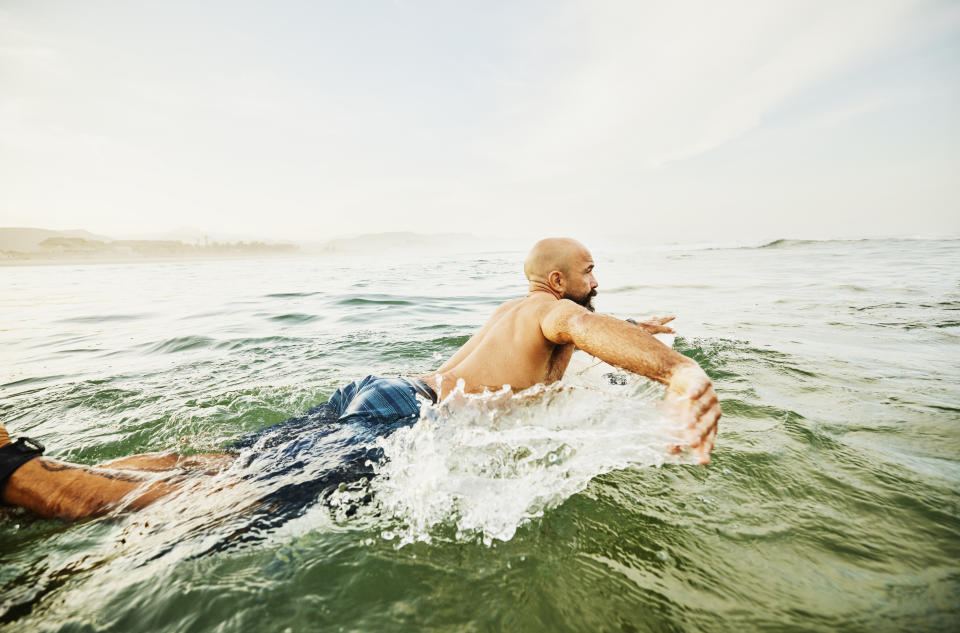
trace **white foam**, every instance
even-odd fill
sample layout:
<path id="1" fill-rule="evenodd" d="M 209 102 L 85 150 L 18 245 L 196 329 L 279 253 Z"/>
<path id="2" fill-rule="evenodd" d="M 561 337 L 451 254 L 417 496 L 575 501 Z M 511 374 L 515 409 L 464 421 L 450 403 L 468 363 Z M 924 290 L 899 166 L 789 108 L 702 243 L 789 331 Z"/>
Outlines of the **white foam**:
<path id="1" fill-rule="evenodd" d="M 669 455 L 667 447 L 676 443 L 675 426 L 658 407 L 663 388 L 638 377 L 618 372 L 613 380 L 607 375 L 618 371 L 586 357 L 575 362 L 564 382 L 547 387 L 539 386 L 514 394 L 508 387 L 498 392 L 474 395 L 456 391 L 438 405 L 424 404 L 419 422 L 378 441 L 386 457 L 371 485 L 378 511 L 390 524 L 382 533 L 385 538 L 396 538 L 400 544 L 433 539 L 452 532 L 457 539 L 510 540 L 520 526 L 584 489 L 594 477 L 613 470 L 634 466 L 658 466 L 666 462 L 692 461 L 689 457 Z"/>

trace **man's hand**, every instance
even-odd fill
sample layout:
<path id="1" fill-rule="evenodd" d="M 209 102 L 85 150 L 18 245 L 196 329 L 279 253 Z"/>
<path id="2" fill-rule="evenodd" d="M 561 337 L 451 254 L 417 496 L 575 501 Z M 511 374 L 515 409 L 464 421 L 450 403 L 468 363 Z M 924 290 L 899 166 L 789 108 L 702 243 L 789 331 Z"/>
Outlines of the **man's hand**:
<path id="1" fill-rule="evenodd" d="M 684 425 L 685 438 L 702 464 L 708 464 L 717 431 L 718 423 L 722 413 L 718 398 L 710 379 L 698 364 L 690 363 L 681 367 L 674 372 L 668 384 L 667 395 L 667 407 L 671 414 L 676 416 Z"/>
<path id="2" fill-rule="evenodd" d="M 666 317 L 654 317 L 642 322 L 630 321 L 647 332 L 652 335 L 657 334 L 675 334 L 675 331 L 670 327 L 666 326 L 666 323 L 668 323 L 676 318 L 675 316 L 668 316 Z"/>

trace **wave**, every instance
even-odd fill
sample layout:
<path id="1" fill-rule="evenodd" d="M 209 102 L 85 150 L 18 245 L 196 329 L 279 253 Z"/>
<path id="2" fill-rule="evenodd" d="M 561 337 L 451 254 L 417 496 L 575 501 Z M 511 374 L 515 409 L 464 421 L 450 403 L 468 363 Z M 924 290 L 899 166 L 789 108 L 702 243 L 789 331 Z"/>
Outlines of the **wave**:
<path id="1" fill-rule="evenodd" d="M 151 353 L 173 353 L 202 348 L 209 347 L 215 344 L 214 339 L 204 336 L 190 335 L 192 336 L 176 337 L 150 344 L 146 350 Z"/>
<path id="2" fill-rule="evenodd" d="M 73 317 L 59 320 L 60 323 L 99 323 L 115 321 L 126 321 L 147 318 L 153 315 L 147 313 L 141 314 L 118 314 L 96 315 L 77 317 Z"/>
<path id="3" fill-rule="evenodd" d="M 319 315 L 299 313 L 289 313 L 287 314 L 279 314 L 268 317 L 268 320 L 272 321 L 288 323 L 306 323 L 324 318 Z"/>
<path id="4" fill-rule="evenodd" d="M 925 242 L 934 241 L 953 242 L 960 241 L 958 237 L 890 237 L 888 238 L 839 238 L 817 239 L 780 238 L 754 243 L 718 244 L 701 244 L 682 246 L 678 245 L 678 250 L 750 250 L 799 248 L 830 244 L 842 244 L 846 245 L 876 243 L 897 243 L 923 241 Z"/>
<path id="5" fill-rule="evenodd" d="M 252 348 L 270 348 L 274 349 L 279 346 L 303 345 L 307 343 L 307 339 L 281 336 L 267 336 L 265 337 L 247 337 L 225 340 L 218 343 L 213 347 L 219 349 L 234 350 Z"/>
<path id="6" fill-rule="evenodd" d="M 638 252 L 660 253 L 667 257 L 680 258 L 688 257 L 690 253 L 705 251 L 718 251 L 805 248 L 831 244 L 838 245 L 871 245 L 900 244 L 907 245 L 918 242 L 926 244 L 934 243 L 955 246 L 960 237 L 952 236 L 908 236 L 904 237 L 858 238 L 829 238 L 817 239 L 785 238 L 763 239 L 747 241 L 669 243 L 663 244 L 627 245 L 622 242 L 612 242 L 602 249 L 596 249 L 606 253 L 633 253 Z"/>
<path id="7" fill-rule="evenodd" d="M 337 300 L 335 305 L 346 306 L 369 306 L 373 305 L 396 306 L 409 306 L 416 305 L 413 300 L 405 299 L 401 299 L 394 295 L 384 295 L 375 295 L 351 296 Z"/>
<path id="8" fill-rule="evenodd" d="M 756 248 L 760 249 L 783 248 L 787 247 L 804 246 L 814 244 L 823 243 L 817 240 L 811 240 L 789 239 L 782 238 L 771 241 L 756 247 Z M 828 240 L 830 242 L 843 241 L 841 240 Z M 868 241 L 866 240 L 851 240 L 854 241 Z"/>
<path id="9" fill-rule="evenodd" d="M 279 293 L 271 293 L 264 295 L 264 298 L 299 298 L 312 296 L 322 294 L 321 292 L 283 292 Z"/>

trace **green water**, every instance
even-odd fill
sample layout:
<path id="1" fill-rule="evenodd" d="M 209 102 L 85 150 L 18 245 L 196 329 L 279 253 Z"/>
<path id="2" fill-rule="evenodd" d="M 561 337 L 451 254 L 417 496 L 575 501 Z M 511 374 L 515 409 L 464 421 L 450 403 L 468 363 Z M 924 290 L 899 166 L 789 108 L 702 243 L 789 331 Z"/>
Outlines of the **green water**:
<path id="1" fill-rule="evenodd" d="M 187 493 L 136 515 L 118 515 L 71 525 L 0 509 L 0 626 L 9 631 L 514 631 L 955 630 L 960 616 L 960 431 L 960 240 L 876 240 L 855 242 L 781 242 L 762 248 L 597 253 L 598 310 L 626 317 L 678 313 L 676 349 L 700 361 L 715 382 L 725 412 L 712 463 L 702 468 L 664 453 L 656 391 L 640 382 L 612 386 L 597 371 L 569 378 L 569 387 L 522 403 L 506 394 L 497 402 L 473 402 L 459 414 L 433 415 L 381 444 L 390 460 L 379 477 L 358 492 L 350 514 L 327 502 L 246 544 L 204 554 L 238 524 L 230 523 L 252 493 L 197 480 Z M 302 414 L 346 382 L 367 374 L 406 375 L 428 372 L 456 349 L 500 301 L 524 293 L 520 252 L 446 257 L 343 257 L 0 268 L 0 416 L 11 432 L 40 438 L 52 456 L 88 464 L 145 451 L 214 452 L 243 433 Z"/>

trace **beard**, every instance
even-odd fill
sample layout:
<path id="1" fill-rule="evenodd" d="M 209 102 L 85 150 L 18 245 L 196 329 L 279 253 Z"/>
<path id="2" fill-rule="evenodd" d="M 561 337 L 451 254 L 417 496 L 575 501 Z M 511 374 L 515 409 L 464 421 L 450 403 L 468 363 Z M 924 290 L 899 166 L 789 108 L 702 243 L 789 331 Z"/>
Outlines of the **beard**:
<path id="1" fill-rule="evenodd" d="M 565 295 L 564 298 L 568 299 L 584 307 L 590 312 L 594 312 L 595 308 L 592 303 L 592 298 L 596 296 L 598 292 L 594 289 L 591 289 L 591 291 L 582 297 L 577 297 L 570 295 Z"/>

